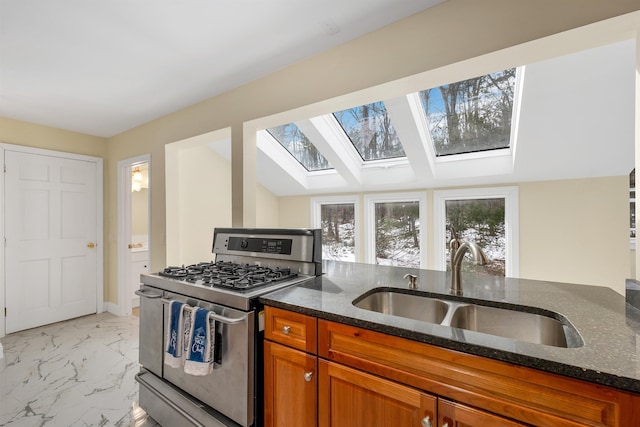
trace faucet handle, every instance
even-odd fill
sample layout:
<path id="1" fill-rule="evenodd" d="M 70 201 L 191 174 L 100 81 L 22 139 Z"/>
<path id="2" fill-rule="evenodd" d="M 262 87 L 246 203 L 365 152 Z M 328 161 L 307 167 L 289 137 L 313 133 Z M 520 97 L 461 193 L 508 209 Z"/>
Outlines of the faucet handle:
<path id="1" fill-rule="evenodd" d="M 411 289 L 415 289 L 418 287 L 417 284 L 417 276 L 412 274 L 408 274 L 408 273 L 403 276 L 404 279 L 409 279 L 408 286 Z"/>

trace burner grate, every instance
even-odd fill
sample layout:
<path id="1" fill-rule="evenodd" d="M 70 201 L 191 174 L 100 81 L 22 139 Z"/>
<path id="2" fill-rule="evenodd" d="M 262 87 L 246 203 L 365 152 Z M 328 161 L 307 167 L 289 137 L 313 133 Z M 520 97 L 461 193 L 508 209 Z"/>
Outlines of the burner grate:
<path id="1" fill-rule="evenodd" d="M 290 268 L 282 267 L 272 268 L 254 264 L 241 264 L 228 261 L 220 261 L 216 262 L 203 262 L 187 266 L 177 267 L 166 267 L 159 275 L 198 284 L 209 287 L 215 287 L 243 291 L 297 277 L 297 273 L 292 272 Z"/>

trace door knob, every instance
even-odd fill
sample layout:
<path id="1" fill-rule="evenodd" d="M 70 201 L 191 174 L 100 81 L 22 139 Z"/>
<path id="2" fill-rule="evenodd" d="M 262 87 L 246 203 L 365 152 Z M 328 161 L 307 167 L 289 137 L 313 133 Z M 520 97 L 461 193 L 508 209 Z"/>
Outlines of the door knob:
<path id="1" fill-rule="evenodd" d="M 87 247 L 92 249 L 95 248 L 96 244 L 92 242 L 91 242 L 87 244 Z"/>

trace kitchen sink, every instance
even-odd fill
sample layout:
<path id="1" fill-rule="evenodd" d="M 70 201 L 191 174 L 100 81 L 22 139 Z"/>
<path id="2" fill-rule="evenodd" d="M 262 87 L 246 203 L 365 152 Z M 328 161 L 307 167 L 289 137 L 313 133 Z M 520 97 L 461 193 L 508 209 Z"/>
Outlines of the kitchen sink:
<path id="1" fill-rule="evenodd" d="M 477 305 L 473 305 L 461 305 L 456 308 L 450 320 L 451 327 L 469 330 L 509 338 L 516 340 L 559 347 L 568 347 L 563 323 L 555 318 L 527 312 Z"/>
<path id="2" fill-rule="evenodd" d="M 574 326 L 560 314 L 540 311 L 537 313 L 523 310 L 523 307 L 515 306 L 511 309 L 503 308 L 424 295 L 417 291 L 412 292 L 383 289 L 364 294 L 352 302 L 356 307 L 389 315 L 397 316 L 485 334 L 507 338 L 514 340 L 557 347 L 570 348 L 581 347 L 584 343 Z"/>
<path id="3" fill-rule="evenodd" d="M 382 291 L 373 293 L 355 301 L 354 306 L 376 312 L 433 323 L 440 323 L 444 320 L 449 308 L 448 304 L 444 301 L 415 294 L 409 294 L 403 293 Z"/>

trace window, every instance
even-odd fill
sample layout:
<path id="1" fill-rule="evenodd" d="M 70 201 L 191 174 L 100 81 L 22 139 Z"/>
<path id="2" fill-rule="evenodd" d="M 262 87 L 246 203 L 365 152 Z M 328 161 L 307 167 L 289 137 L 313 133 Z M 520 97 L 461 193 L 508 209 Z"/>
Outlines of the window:
<path id="1" fill-rule="evenodd" d="M 400 266 L 418 268 L 426 266 L 426 251 L 424 247 L 426 243 L 425 215 L 426 209 L 426 195 L 422 193 L 396 193 L 365 196 L 366 214 L 365 219 L 366 241 L 366 249 L 365 258 L 366 262 L 384 265 Z"/>
<path id="2" fill-rule="evenodd" d="M 346 196 L 347 197 L 315 198 L 311 198 L 311 213 L 312 217 L 311 222 L 313 228 L 322 228 L 322 255 L 323 259 L 353 262 L 357 261 L 358 250 L 357 245 L 359 238 L 357 219 L 359 214 L 357 196 L 352 197 Z"/>
<path id="3" fill-rule="evenodd" d="M 405 157 L 405 153 L 383 102 L 380 101 L 332 113 L 364 161 L 387 159 L 401 157 Z"/>
<path id="4" fill-rule="evenodd" d="M 328 161 L 317 149 L 298 127 L 295 123 L 287 124 L 267 129 L 268 133 L 294 157 L 308 171 L 314 171 L 330 169 L 332 168 Z"/>
<path id="5" fill-rule="evenodd" d="M 463 263 L 463 269 L 471 269 L 479 273 L 501 276 L 517 277 L 519 273 L 518 262 L 518 191 L 516 187 L 494 188 L 439 191 L 434 191 L 434 215 L 435 227 L 434 256 L 435 268 L 441 270 L 450 270 L 448 243 L 451 237 L 450 226 L 453 225 L 461 241 L 474 241 L 480 245 L 490 260 L 487 266 L 476 266 L 470 263 Z"/>
<path id="6" fill-rule="evenodd" d="M 506 148 L 510 147 L 512 117 L 514 108 L 514 99 L 516 84 L 516 69 L 512 68 L 478 77 L 444 85 L 434 88 L 424 90 L 419 93 L 433 143 L 436 156 L 444 156 Z"/>

